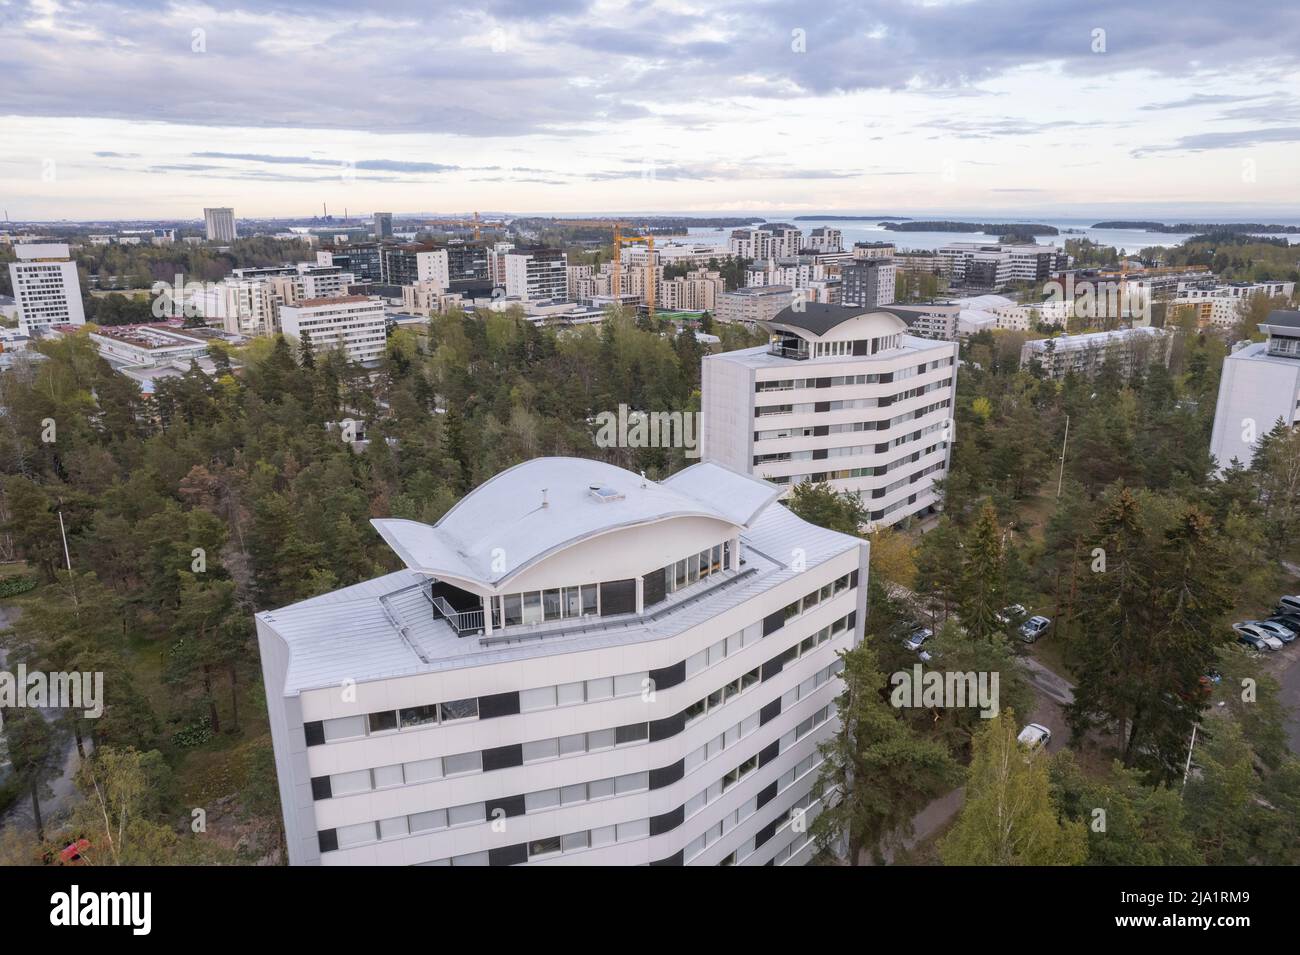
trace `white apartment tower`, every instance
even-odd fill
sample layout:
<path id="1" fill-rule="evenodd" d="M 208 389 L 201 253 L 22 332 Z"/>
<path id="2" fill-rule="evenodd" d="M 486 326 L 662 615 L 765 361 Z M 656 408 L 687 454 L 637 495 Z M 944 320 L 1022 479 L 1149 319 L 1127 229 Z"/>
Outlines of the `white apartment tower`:
<path id="1" fill-rule="evenodd" d="M 1269 337 L 1265 342 L 1251 343 L 1237 349 L 1224 360 L 1211 440 L 1211 451 L 1220 469 L 1226 468 L 1234 458 L 1247 467 L 1252 461 L 1258 439 L 1271 430 L 1279 420 L 1288 425 L 1300 424 L 1300 310 L 1274 310 L 1259 328 Z"/>
<path id="2" fill-rule="evenodd" d="M 279 308 L 281 330 L 284 334 L 300 339 L 308 335 L 316 352 L 341 346 L 350 360 L 360 362 L 373 360 L 382 356 L 386 343 L 386 319 L 382 300 L 360 295 L 303 300 L 294 306 L 284 305 Z"/>
<path id="3" fill-rule="evenodd" d="M 699 463 L 659 483 L 591 459 L 538 458 L 504 471 L 469 494 L 434 526 L 397 518 L 372 522 L 407 569 L 256 616 L 290 864 L 334 865 L 801 865 L 812 852 L 807 823 L 821 806 L 814 798 L 820 743 L 835 731 L 840 652 L 859 642 L 866 601 L 866 542 L 810 525 L 775 503 L 776 487 L 712 463 Z"/>
<path id="4" fill-rule="evenodd" d="M 560 249 L 537 248 L 525 250 L 519 249 L 507 252 L 505 256 L 505 287 L 507 296 L 528 300 L 542 300 L 563 301 L 568 293 L 567 255 Z"/>
<path id="5" fill-rule="evenodd" d="M 204 208 L 206 232 L 207 241 L 231 242 L 237 237 L 233 209 L 227 208 Z"/>
<path id="6" fill-rule="evenodd" d="M 704 459 L 752 473 L 787 490 L 802 482 L 826 483 L 836 490 L 857 493 L 870 520 L 884 526 L 934 508 L 939 504 L 932 482 L 945 476 L 949 465 L 958 344 L 909 336 L 908 315 L 848 306 L 801 303 L 760 324 L 771 333 L 770 345 L 706 356 L 702 368 L 702 451 Z"/>
<path id="7" fill-rule="evenodd" d="M 60 243 L 20 244 L 13 246 L 18 260 L 8 265 L 19 317 L 19 328 L 27 336 L 56 324 L 84 325 L 85 318 L 76 264 L 70 258 L 68 245 Z"/>

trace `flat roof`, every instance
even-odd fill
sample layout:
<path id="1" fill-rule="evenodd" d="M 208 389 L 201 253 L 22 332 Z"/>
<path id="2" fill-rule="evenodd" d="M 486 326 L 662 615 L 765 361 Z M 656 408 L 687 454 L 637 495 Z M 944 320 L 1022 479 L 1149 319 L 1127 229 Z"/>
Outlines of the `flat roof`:
<path id="1" fill-rule="evenodd" d="M 372 301 L 369 296 L 361 295 L 348 295 L 336 297 L 321 297 L 301 300 L 296 306 L 283 306 L 287 307 L 315 307 L 336 304 L 344 304 L 366 302 Z"/>
<path id="2" fill-rule="evenodd" d="M 778 368 L 789 371 L 826 364 L 843 364 L 847 362 L 866 362 L 896 358 L 909 352 L 918 353 L 931 350 L 941 350 L 951 353 L 956 346 L 953 341 L 924 338 L 902 334 L 900 347 L 880 352 L 870 356 L 827 356 L 795 359 L 772 354 L 766 345 L 703 356 L 702 361 L 728 361 L 752 368 Z"/>

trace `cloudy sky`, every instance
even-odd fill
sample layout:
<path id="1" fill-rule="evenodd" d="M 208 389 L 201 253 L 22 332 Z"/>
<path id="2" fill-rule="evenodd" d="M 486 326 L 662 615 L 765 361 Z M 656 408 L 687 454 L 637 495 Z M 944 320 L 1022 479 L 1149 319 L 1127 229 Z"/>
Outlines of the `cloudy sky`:
<path id="1" fill-rule="evenodd" d="M 0 0 L 0 200 L 12 219 L 197 217 L 204 205 L 233 205 L 240 217 L 310 215 L 327 203 L 331 212 L 598 211 L 1097 211 L 1187 210 L 1275 218 L 1300 215 L 1300 25 L 1294 0 L 1086 0 L 773 1 L 763 0 L 239 0 L 211 4 L 181 0 Z"/>

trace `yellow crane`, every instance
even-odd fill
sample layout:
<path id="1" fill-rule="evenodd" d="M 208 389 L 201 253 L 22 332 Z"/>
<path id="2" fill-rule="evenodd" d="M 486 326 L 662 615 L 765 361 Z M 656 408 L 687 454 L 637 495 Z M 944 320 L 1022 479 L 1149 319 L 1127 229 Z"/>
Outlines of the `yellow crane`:
<path id="1" fill-rule="evenodd" d="M 621 267 L 622 263 L 621 250 L 624 244 L 645 243 L 647 250 L 646 277 L 645 281 L 646 289 L 645 295 L 649 317 L 653 319 L 656 312 L 656 288 L 654 266 L 654 235 L 646 228 L 644 234 L 634 235 L 624 235 L 622 230 L 635 228 L 627 220 L 609 219 L 566 219 L 555 219 L 557 224 L 570 226 L 607 228 L 613 231 L 613 271 L 611 277 L 611 291 L 616 303 L 621 304 Z"/>

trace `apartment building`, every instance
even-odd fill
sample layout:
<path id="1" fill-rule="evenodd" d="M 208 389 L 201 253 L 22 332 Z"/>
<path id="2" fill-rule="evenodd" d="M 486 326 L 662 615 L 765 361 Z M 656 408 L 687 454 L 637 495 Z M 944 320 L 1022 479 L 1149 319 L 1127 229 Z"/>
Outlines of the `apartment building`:
<path id="1" fill-rule="evenodd" d="M 386 331 L 384 304 L 380 299 L 358 295 L 305 300 L 294 306 L 285 305 L 280 308 L 280 326 L 284 334 L 299 339 L 308 337 L 317 352 L 341 347 L 350 361 L 365 362 L 379 358 L 385 349 Z"/>
<path id="2" fill-rule="evenodd" d="M 1020 360 L 1022 368 L 1037 361 L 1047 378 L 1057 380 L 1071 373 L 1088 378 L 1094 377 L 1109 361 L 1113 361 L 1125 380 L 1157 361 L 1168 366 L 1176 332 L 1172 329 L 1140 326 L 1131 328 L 1026 341 L 1023 345 Z"/>
<path id="3" fill-rule="evenodd" d="M 991 244 L 956 242 L 940 248 L 937 253 L 943 264 L 943 272 L 954 285 L 1000 290 L 1016 282 L 1047 282 L 1052 275 L 1068 267 L 1068 256 L 1054 247 L 1034 244 Z"/>
<path id="4" fill-rule="evenodd" d="M 491 248 L 486 250 L 488 273 L 488 281 L 495 287 L 505 287 L 505 275 L 506 255 L 514 250 L 514 244 L 507 242 L 496 242 Z"/>
<path id="5" fill-rule="evenodd" d="M 797 256 L 803 247 L 804 239 L 802 231 L 790 225 L 782 223 L 766 223 L 756 228 L 733 230 L 729 236 L 727 249 L 729 254 L 746 259 L 763 260 Z"/>
<path id="6" fill-rule="evenodd" d="M 895 300 L 896 282 L 896 268 L 892 258 L 884 256 L 870 256 L 856 259 L 840 266 L 842 304 L 868 308 L 877 308 L 891 303 Z"/>
<path id="7" fill-rule="evenodd" d="M 715 464 L 700 463 L 657 483 L 601 461 L 540 457 L 506 470 L 471 492 L 435 525 L 388 518 L 371 522 L 407 569 L 256 616 L 289 859 L 293 865 L 797 865 L 812 854 L 808 822 L 817 814 L 818 745 L 837 729 L 834 700 L 841 688 L 838 653 L 859 643 L 866 610 L 867 543 L 808 524 L 775 503 L 777 488 Z"/>
<path id="8" fill-rule="evenodd" d="M 666 242 L 661 244 L 657 244 L 652 253 L 645 245 L 633 245 L 622 250 L 621 257 L 622 261 L 630 266 L 645 268 L 648 259 L 656 266 L 689 266 L 693 268 L 707 267 L 710 261 L 719 260 L 726 256 L 718 247 L 705 243 L 688 243 Z"/>
<path id="9" fill-rule="evenodd" d="M 1205 282 L 1191 283 L 1180 283 L 1174 302 L 1175 306 L 1192 307 L 1197 315 L 1199 328 L 1209 326 L 1230 329 L 1236 326 L 1243 313 L 1243 307 L 1253 295 L 1268 298 L 1291 298 L 1295 291 L 1295 283 L 1287 281 L 1269 281 L 1254 283 L 1246 282 L 1224 283 Z"/>
<path id="10" fill-rule="evenodd" d="M 725 281 L 720 274 L 701 267 L 684 276 L 660 280 L 656 299 L 659 308 L 666 310 L 704 311 L 715 312 L 720 298 L 725 292 Z"/>
<path id="11" fill-rule="evenodd" d="M 761 325 L 771 333 L 770 345 L 706 356 L 702 365 L 702 458 L 773 482 L 786 491 L 806 480 L 858 494 L 870 520 L 884 526 L 937 508 L 939 501 L 932 484 L 948 472 L 958 349 L 954 342 L 926 340 L 909 334 L 908 319 L 887 311 L 804 303 L 801 309 L 789 307 Z"/>
<path id="12" fill-rule="evenodd" d="M 1224 359 L 1211 439 L 1211 450 L 1221 470 L 1235 459 L 1247 467 L 1251 464 L 1259 438 L 1270 431 L 1279 420 L 1293 426 L 1300 422 L 1300 310 L 1273 310 L 1259 328 L 1267 337 L 1267 341 L 1243 344 Z"/>
<path id="13" fill-rule="evenodd" d="M 839 253 L 843 251 L 843 235 L 840 229 L 829 227 L 817 227 L 812 229 L 803 245 L 806 250 L 818 253 Z"/>
<path id="14" fill-rule="evenodd" d="M 489 251 L 483 243 L 466 241 L 462 239 L 449 239 L 446 245 L 448 275 L 452 282 L 488 283 L 490 279 Z"/>
<path id="15" fill-rule="evenodd" d="M 372 232 L 377 241 L 393 237 L 393 216 L 391 212 L 375 212 L 373 215 L 373 225 Z"/>
<path id="16" fill-rule="evenodd" d="M 448 292 L 436 283 L 426 282 L 402 287 L 402 307 L 404 311 L 423 315 L 433 312 L 440 314 L 461 305 L 464 297 L 459 293 Z"/>
<path id="17" fill-rule="evenodd" d="M 13 245 L 17 259 L 8 266 L 19 319 L 19 328 L 24 335 L 45 332 L 52 324 L 84 325 L 85 317 L 76 263 L 70 258 L 69 246 L 64 243 L 31 243 Z"/>
<path id="18" fill-rule="evenodd" d="M 448 249 L 428 244 L 409 244 L 398 246 L 387 246 L 382 249 L 383 276 L 382 283 L 386 285 L 401 286 L 425 282 L 432 282 L 446 288 L 450 286 L 450 265 Z"/>
<path id="19" fill-rule="evenodd" d="M 524 299 L 563 300 L 567 294 L 567 256 L 561 249 L 535 248 L 531 249 L 516 249 L 506 254 L 506 294 Z"/>
<path id="20" fill-rule="evenodd" d="M 718 303 L 716 318 L 724 322 L 741 322 L 749 324 L 770 320 L 792 303 L 795 292 L 791 286 L 775 285 L 740 289 L 724 293 Z"/>
<path id="21" fill-rule="evenodd" d="M 317 251 L 317 262 L 321 265 L 335 265 L 353 274 L 358 282 L 382 283 L 384 279 L 383 251 L 384 247 L 377 243 L 363 243 L 329 248 Z"/>
<path id="22" fill-rule="evenodd" d="M 917 337 L 940 341 L 957 341 L 961 335 L 960 321 L 962 314 L 962 306 L 954 302 L 929 302 L 925 303 L 901 304 L 894 303 L 882 307 L 884 311 L 897 316 L 907 324 L 910 334 Z"/>
<path id="23" fill-rule="evenodd" d="M 207 241 L 226 242 L 233 241 L 237 236 L 233 208 L 225 207 L 221 208 L 204 208 L 206 235 Z"/>
<path id="24" fill-rule="evenodd" d="M 306 299 L 338 297 L 348 295 L 350 287 L 356 282 L 355 276 L 338 265 L 315 265 L 308 263 L 298 263 L 292 273 L 273 276 L 268 279 L 273 295 L 279 304 L 295 305 Z"/>

